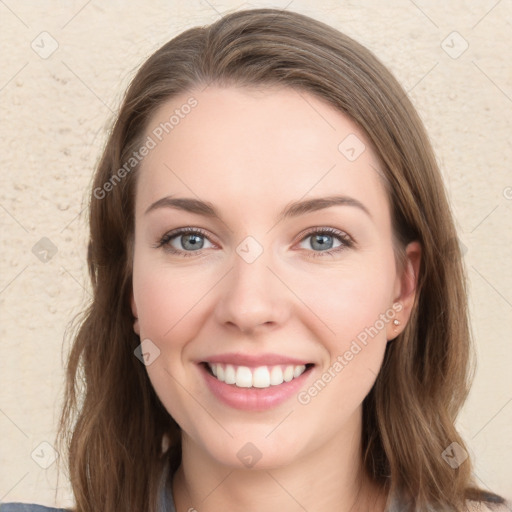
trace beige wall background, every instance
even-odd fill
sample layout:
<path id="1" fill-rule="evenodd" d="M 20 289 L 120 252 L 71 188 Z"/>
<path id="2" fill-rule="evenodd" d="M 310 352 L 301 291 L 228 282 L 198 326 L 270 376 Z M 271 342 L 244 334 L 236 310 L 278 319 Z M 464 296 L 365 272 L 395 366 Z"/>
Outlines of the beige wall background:
<path id="1" fill-rule="evenodd" d="M 0 76 L 1 125 L 0 218 L 1 233 L 0 274 L 0 501 L 23 501 L 65 506 L 73 502 L 65 474 L 57 484 L 54 439 L 63 387 L 63 334 L 68 323 L 90 299 L 85 263 L 86 197 L 94 167 L 123 92 L 137 67 L 164 42 L 190 26 L 211 23 L 228 11 L 263 6 L 294 10 L 327 22 L 369 47 L 388 65 L 411 96 L 430 133 L 452 201 L 469 280 L 472 321 L 479 363 L 472 391 L 458 423 L 476 463 L 474 472 L 480 485 L 512 499 L 512 190 L 512 69 L 511 40 L 512 4 L 510 0 L 453 0 L 449 2 L 419 0 L 357 1 L 346 0 L 253 2 L 191 0 L 133 2 L 86 0 L 64 2 L 0 0 L 0 39 L 3 47 Z"/>

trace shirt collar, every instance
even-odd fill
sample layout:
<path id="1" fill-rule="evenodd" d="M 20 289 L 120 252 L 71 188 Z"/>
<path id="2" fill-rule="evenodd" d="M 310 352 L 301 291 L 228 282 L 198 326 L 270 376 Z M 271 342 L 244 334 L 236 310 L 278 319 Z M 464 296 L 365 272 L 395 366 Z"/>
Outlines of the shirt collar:
<path id="1" fill-rule="evenodd" d="M 172 479 L 168 478 L 170 465 L 168 461 L 164 467 L 161 478 L 159 488 L 159 503 L 158 512 L 176 512 L 176 511 L 172 489 Z M 386 512 L 401 512 L 407 510 L 407 505 L 403 499 L 401 499 L 399 495 L 391 496 L 388 501 L 388 507 L 386 508 Z"/>
<path id="2" fill-rule="evenodd" d="M 167 462 L 164 467 L 161 478 L 159 488 L 159 501 L 158 512 L 176 512 L 173 494 L 172 491 L 172 478 L 168 478 L 169 474 L 169 468 L 170 464 Z"/>

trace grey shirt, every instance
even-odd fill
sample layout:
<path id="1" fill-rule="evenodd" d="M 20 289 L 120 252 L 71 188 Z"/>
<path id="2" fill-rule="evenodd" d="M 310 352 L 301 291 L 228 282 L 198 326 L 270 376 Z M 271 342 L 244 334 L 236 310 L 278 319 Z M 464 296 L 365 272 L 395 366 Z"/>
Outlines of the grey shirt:
<path id="1" fill-rule="evenodd" d="M 160 482 L 159 503 L 158 512 L 176 512 L 174 500 L 172 492 L 171 482 L 168 478 L 169 465 L 168 464 L 162 474 Z M 52 508 L 34 504 L 14 503 L 5 503 L 0 505 L 0 512 L 69 512 L 65 509 L 59 508 Z M 407 505 L 397 497 L 391 497 L 386 512 L 402 512 L 408 510 Z M 473 505 L 468 505 L 468 511 L 482 512 L 490 510 L 483 504 L 473 508 Z M 495 509 L 496 512 L 503 511 L 509 511 L 508 507 L 502 506 Z M 429 507 L 428 510 L 434 512 L 434 509 Z"/>
<path id="2" fill-rule="evenodd" d="M 158 512 L 176 512 L 174 500 L 172 492 L 171 483 L 168 479 L 168 466 L 167 466 L 163 473 L 160 484 L 160 498 Z M 406 510 L 400 503 L 398 499 L 391 499 L 389 507 L 387 507 L 386 512 L 400 512 Z"/>
<path id="3" fill-rule="evenodd" d="M 168 478 L 169 467 L 168 464 L 162 474 L 160 482 L 159 503 L 158 512 L 176 512 L 174 500 L 172 492 L 171 482 Z M 6 503 L 4 504 L 0 504 L 0 512 L 67 512 L 66 509 L 58 508 L 52 508 L 34 504 L 12 503 Z M 401 509 L 399 508 L 398 503 L 391 505 L 386 512 L 400 512 Z"/>

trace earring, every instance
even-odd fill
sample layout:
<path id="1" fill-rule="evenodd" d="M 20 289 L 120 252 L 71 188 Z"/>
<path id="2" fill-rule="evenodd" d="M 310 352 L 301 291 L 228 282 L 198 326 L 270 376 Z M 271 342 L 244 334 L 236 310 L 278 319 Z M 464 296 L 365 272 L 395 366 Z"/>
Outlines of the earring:
<path id="1" fill-rule="evenodd" d="M 400 324 L 399 320 L 395 319 L 394 318 L 393 323 L 395 325 L 395 329 L 396 331 L 396 327 L 400 325 Z"/>

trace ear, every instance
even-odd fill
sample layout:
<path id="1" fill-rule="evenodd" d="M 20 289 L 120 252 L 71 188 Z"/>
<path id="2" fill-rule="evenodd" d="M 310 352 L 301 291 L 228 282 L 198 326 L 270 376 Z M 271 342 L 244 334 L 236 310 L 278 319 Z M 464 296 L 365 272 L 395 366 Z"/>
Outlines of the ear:
<path id="1" fill-rule="evenodd" d="M 393 321 L 389 322 L 387 326 L 387 339 L 391 340 L 395 338 L 404 330 L 406 325 L 409 320 L 416 297 L 417 288 L 421 259 L 421 244 L 417 241 L 409 243 L 406 248 L 406 255 L 404 267 L 400 275 L 397 275 L 395 286 L 395 296 L 393 306 L 394 311 L 396 312 Z M 394 324 L 394 320 L 398 320 L 399 324 L 398 326 Z"/>
<path id="2" fill-rule="evenodd" d="M 137 311 L 137 309 L 134 297 L 133 291 L 132 289 L 131 296 L 131 300 L 130 298 L 131 303 L 131 307 L 132 313 L 134 317 L 134 321 L 133 328 L 135 333 L 140 336 L 140 329 Z"/>

